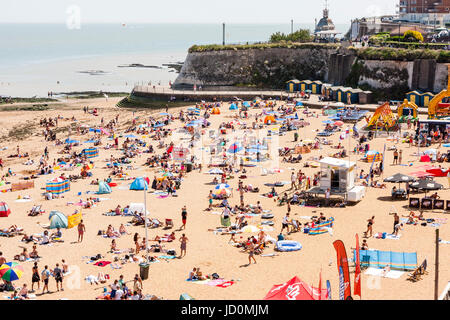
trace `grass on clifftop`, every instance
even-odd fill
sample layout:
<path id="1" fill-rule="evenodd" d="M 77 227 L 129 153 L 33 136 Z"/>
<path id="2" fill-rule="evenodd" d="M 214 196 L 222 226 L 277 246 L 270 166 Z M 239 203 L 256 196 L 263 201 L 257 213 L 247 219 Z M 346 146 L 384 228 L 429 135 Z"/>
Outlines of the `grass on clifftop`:
<path id="1" fill-rule="evenodd" d="M 402 49 L 382 47 L 380 48 L 371 48 L 373 47 L 358 49 L 351 47 L 349 49 L 353 51 L 357 55 L 359 59 L 368 60 L 385 60 L 408 61 L 412 61 L 416 59 L 433 59 L 440 63 L 446 63 L 450 62 L 450 51 L 444 50 L 416 49 Z"/>
<path id="2" fill-rule="evenodd" d="M 310 43 L 281 42 L 280 42 L 275 43 L 262 43 L 241 45 L 237 44 L 223 45 L 218 45 L 214 44 L 208 45 L 194 45 L 189 49 L 189 53 L 198 52 L 218 51 L 229 50 L 238 50 L 259 49 L 282 48 L 305 49 L 337 49 L 341 46 L 338 44 Z"/>

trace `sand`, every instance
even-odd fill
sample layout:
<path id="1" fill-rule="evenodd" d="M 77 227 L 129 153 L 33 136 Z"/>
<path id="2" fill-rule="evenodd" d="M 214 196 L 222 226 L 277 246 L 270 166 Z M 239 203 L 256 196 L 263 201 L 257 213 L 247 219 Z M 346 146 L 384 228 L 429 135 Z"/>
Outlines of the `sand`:
<path id="1" fill-rule="evenodd" d="M 352 258 L 351 248 L 355 246 L 355 234 L 363 235 L 369 218 L 375 214 L 374 232 L 392 232 L 393 217 L 388 214 L 393 205 L 402 216 L 408 214 L 407 201 L 389 201 L 392 184 L 386 189 L 367 188 L 365 198 L 358 204 L 344 208 L 309 208 L 292 206 L 291 217 L 318 215 L 321 211 L 328 217 L 333 216 L 335 220 L 333 235 L 328 234 L 313 236 L 297 233 L 292 234 L 288 237 L 303 244 L 302 250 L 270 257 L 255 256 L 257 263 L 247 266 L 247 254 L 228 244 L 229 235 L 217 235 L 207 230 L 220 225 L 220 217 L 203 210 L 208 206 L 207 197 L 213 176 L 197 172 L 188 173 L 176 197 L 160 199 L 149 193 L 147 200 L 150 215 L 162 221 L 166 218 L 173 218 L 176 230 L 181 224 L 181 207 L 187 205 L 188 215 L 186 231 L 176 231 L 177 240 L 164 246 L 180 252 L 178 237 L 184 232 L 189 239 L 186 257 L 150 264 L 149 279 L 144 281 L 144 293 L 168 299 L 177 299 L 184 291 L 197 299 L 262 299 L 274 284 L 280 284 L 296 276 L 317 288 L 321 269 L 323 282 L 330 280 L 333 300 L 338 298 L 338 275 L 333 241 L 340 239 L 345 243 L 348 256 Z M 143 193 L 115 188 L 111 194 L 99 196 L 110 199 L 99 203 L 96 207 L 82 210 L 87 231 L 83 243 L 77 243 L 77 228 L 62 231 L 65 242 L 46 246 L 38 246 L 38 252 L 43 257 L 39 262 L 40 271 L 46 263 L 52 268 L 64 258 L 74 272 L 64 280 L 65 291 L 57 293 L 54 278 L 49 279 L 51 294 L 38 295 L 36 299 L 93 299 L 102 293 L 104 285 L 90 285 L 83 279 L 89 275 L 97 275 L 99 271 L 110 275 L 109 284 L 123 274 L 126 281 L 131 280 L 139 270 L 138 263 L 128 263 L 118 270 L 107 266 L 103 268 L 88 264 L 81 257 L 100 253 L 112 262 L 114 255 L 108 253 L 111 240 L 96 235 L 111 223 L 116 229 L 130 217 L 108 217 L 101 214 L 119 205 L 123 207 L 132 202 L 143 202 Z M 38 163 L 45 146 L 49 145 L 51 163 L 61 148 L 44 141 L 38 119 L 60 115 L 68 118 L 75 116 L 78 120 L 91 125 L 99 125 L 102 116 L 106 123 L 118 114 L 121 128 L 134 117 L 132 111 L 115 108 L 118 99 L 110 98 L 107 102 L 103 99 L 71 101 L 64 107 L 46 111 L 2 112 L 0 106 L 0 121 L 1 135 L 22 124 L 33 124 L 35 134 L 22 141 L 0 141 L 0 147 L 9 147 L 0 153 L 4 161 L 3 175 L 9 167 L 18 174 L 7 181 L 18 182 L 22 171 L 38 167 L 22 165 L 23 159 L 8 159 L 7 155 L 15 153 L 17 143 Z M 406 225 L 401 232 L 401 240 L 388 240 L 368 239 L 369 247 L 374 249 L 409 252 L 417 252 L 419 264 L 427 257 L 429 273 L 416 283 L 407 282 L 407 273 L 396 279 L 373 277 L 362 274 L 362 299 L 433 299 L 434 290 L 435 228 Z M 50 210 L 58 210 L 68 215 L 80 208 L 66 203 L 79 201 L 78 192 L 97 191 L 97 186 L 88 185 L 92 179 L 108 177 L 109 170 L 104 168 L 106 158 L 120 152 L 100 149 L 100 156 L 95 159 L 94 177 L 72 183 L 70 192 L 64 194 L 64 198 L 46 202 L 41 195 L 47 179 L 57 177 L 58 171 L 50 176 L 39 176 L 33 189 L 0 194 L 1 200 L 7 202 L 13 213 L 7 218 L 0 218 L 0 228 L 6 228 L 13 224 L 23 227 L 27 233 L 41 233 L 45 230 L 38 224 L 47 224 Z M 270 209 L 275 216 L 274 230 L 269 235 L 275 238 L 281 228 L 281 221 L 286 212 L 286 206 L 278 207 L 273 200 L 259 196 L 271 190 L 264 183 L 279 181 L 290 181 L 291 168 L 300 169 L 311 177 L 319 169 L 303 168 L 303 164 L 287 164 L 280 161 L 279 166 L 285 171 L 274 175 L 260 176 L 261 168 L 249 168 L 244 183 L 260 187 L 261 193 L 245 193 L 245 202 L 254 204 L 259 200 L 265 209 Z M 227 280 L 240 280 L 228 288 L 198 285 L 185 281 L 192 267 L 200 267 L 204 274 L 215 272 Z M 413 162 L 413 167 L 392 166 L 393 152 L 387 150 L 384 177 L 399 172 L 409 174 L 422 165 L 412 153 L 418 150 L 401 143 L 397 145 L 403 150 L 403 163 Z M 450 246 L 441 244 L 440 251 L 439 295 L 450 278 L 449 262 Z M 0 237 L 0 250 L 8 260 L 23 250 L 18 246 L 26 246 L 31 252 L 31 244 L 20 243 L 20 237 L 6 238 Z M 148 156 L 134 157 L 132 165 L 141 169 L 128 171 L 130 177 L 149 176 L 151 180 L 155 170 L 142 166 Z M 315 139 L 314 130 L 323 126 L 324 115 L 317 118 L 305 118 L 311 125 L 299 130 L 300 138 Z M 126 228 L 130 234 L 115 240 L 120 249 L 135 247 L 131 236 L 136 232 L 145 237 L 144 227 L 130 227 Z M 20 286 L 26 282 L 31 288 L 31 274 L 32 262 L 23 262 L 24 277 L 14 284 Z M 216 128 L 231 112 L 226 103 L 220 115 L 211 115 L 212 128 Z M 384 143 L 388 147 L 395 143 L 384 138 L 377 138 L 369 142 L 371 149 L 382 151 Z M 37 217 L 28 217 L 27 213 L 34 204 L 40 204 L 47 213 Z M 84 114 L 81 108 L 86 105 L 100 108 L 99 118 Z M 447 178 L 435 178 L 447 188 L 438 192 L 442 199 L 450 199 Z M 280 137 L 280 145 L 294 147 L 293 132 Z M 350 159 L 357 162 L 358 170 L 369 171 L 370 164 L 359 161 L 361 156 L 351 154 Z M 333 154 L 334 150 L 324 145 L 323 150 L 313 150 L 306 157 Z M 448 223 L 440 226 L 440 238 L 450 241 L 450 231 Z M 449 216 L 441 212 L 425 212 L 425 218 L 444 218 Z M 160 228 L 148 230 L 150 239 L 167 232 Z M 14 201 L 20 196 L 30 195 L 33 201 L 21 203 Z M 236 191 L 229 204 L 239 204 L 239 197 Z M 137 111 L 141 121 L 152 111 Z M 236 174 L 234 179 L 228 182 L 236 190 L 238 181 Z M 59 127 L 70 125 L 71 121 L 60 120 Z M 336 134 L 329 138 L 337 144 L 340 135 Z M 289 184 L 277 189 L 279 193 L 290 188 Z M 174 129 L 181 123 L 177 120 L 169 126 Z M 83 142 L 88 137 L 70 136 Z M 114 181 L 124 187 L 129 181 Z M 274 252 L 273 245 L 264 252 Z M 353 288 L 353 268 L 351 268 L 351 283 Z M 67 137 L 60 133 L 57 137 L 61 139 Z M 9 294 L 0 293 L 0 299 Z M 79 175 L 79 168 L 73 171 Z M 357 125 L 363 126 L 364 120 Z M 352 149 L 356 143 L 352 140 Z"/>

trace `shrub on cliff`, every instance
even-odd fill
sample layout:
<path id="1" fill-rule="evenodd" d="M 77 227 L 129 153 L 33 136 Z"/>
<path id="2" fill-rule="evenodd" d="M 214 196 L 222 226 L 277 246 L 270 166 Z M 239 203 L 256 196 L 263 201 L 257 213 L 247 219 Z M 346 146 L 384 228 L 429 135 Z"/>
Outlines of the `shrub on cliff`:
<path id="1" fill-rule="evenodd" d="M 413 42 L 417 41 L 419 42 L 423 42 L 424 40 L 423 36 L 420 32 L 412 30 L 409 30 L 405 32 L 403 36 L 404 40 L 404 41 Z"/>
<path id="2" fill-rule="evenodd" d="M 314 43 L 308 43 L 288 42 L 282 41 L 284 42 L 272 43 L 262 43 L 243 45 L 232 45 L 234 44 L 226 45 L 194 45 L 189 49 L 189 53 L 198 52 L 218 51 L 235 50 L 261 49 L 280 48 L 305 49 L 337 49 L 341 46 L 338 44 Z"/>
<path id="3" fill-rule="evenodd" d="M 300 29 L 292 33 L 287 35 L 283 33 L 277 32 L 271 35 L 269 42 L 272 43 L 276 43 L 284 41 L 289 42 L 287 41 L 296 42 L 308 42 L 312 41 L 312 37 L 309 30 L 307 29 Z"/>

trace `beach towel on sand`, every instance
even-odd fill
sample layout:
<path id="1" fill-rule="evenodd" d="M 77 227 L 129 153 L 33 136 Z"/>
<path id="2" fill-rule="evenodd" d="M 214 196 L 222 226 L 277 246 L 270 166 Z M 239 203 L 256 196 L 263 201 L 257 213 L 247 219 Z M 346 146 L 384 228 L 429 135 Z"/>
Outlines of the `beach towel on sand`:
<path id="1" fill-rule="evenodd" d="M 104 267 L 111 263 L 110 261 L 97 261 L 94 265 L 101 267 Z"/>

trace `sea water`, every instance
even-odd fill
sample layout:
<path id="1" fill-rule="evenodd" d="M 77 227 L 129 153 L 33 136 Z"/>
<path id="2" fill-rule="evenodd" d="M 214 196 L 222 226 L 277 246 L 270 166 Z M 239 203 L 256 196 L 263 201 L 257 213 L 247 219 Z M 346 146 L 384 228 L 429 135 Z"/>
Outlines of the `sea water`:
<path id="1" fill-rule="evenodd" d="M 135 85 L 149 84 L 166 87 L 177 78 L 177 73 L 163 64 L 183 62 L 190 47 L 195 44 L 222 44 L 222 23 L 212 24 L 118 24 L 82 24 L 79 29 L 70 29 L 64 24 L 0 24 L 0 96 L 27 97 L 37 96 L 44 97 L 50 92 L 96 91 L 119 92 L 130 92 Z M 226 24 L 225 43 L 243 44 L 267 41 L 272 33 L 279 32 L 290 33 L 290 24 Z M 132 64 L 142 64 L 153 68 L 140 68 L 118 67 Z M 348 25 L 336 25 L 337 30 L 343 34 L 347 31 Z M 295 29 L 304 28 L 313 29 L 314 25 L 298 24 Z"/>

